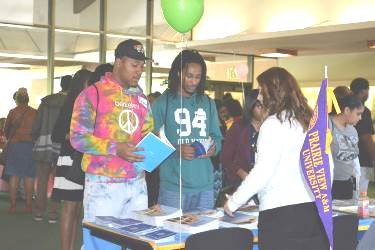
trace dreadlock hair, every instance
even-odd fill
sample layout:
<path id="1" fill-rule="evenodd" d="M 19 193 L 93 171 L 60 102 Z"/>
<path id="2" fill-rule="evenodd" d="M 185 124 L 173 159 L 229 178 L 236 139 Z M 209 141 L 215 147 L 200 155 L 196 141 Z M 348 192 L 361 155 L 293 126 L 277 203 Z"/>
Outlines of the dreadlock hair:
<path id="1" fill-rule="evenodd" d="M 197 88 L 196 93 L 203 96 L 204 92 L 207 69 L 206 64 L 203 58 L 198 51 L 194 50 L 184 50 L 179 53 L 172 63 L 168 78 L 168 87 L 172 93 L 177 94 L 181 83 L 181 70 L 186 69 L 187 65 L 191 63 L 196 63 L 200 65 L 202 69 L 201 78 L 199 84 Z"/>

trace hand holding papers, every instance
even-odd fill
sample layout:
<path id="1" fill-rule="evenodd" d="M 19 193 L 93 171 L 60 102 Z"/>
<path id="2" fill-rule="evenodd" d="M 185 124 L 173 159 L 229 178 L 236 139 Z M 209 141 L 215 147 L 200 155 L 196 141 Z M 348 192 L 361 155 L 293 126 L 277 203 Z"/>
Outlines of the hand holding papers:
<path id="1" fill-rule="evenodd" d="M 144 155 L 145 157 L 143 162 L 135 162 L 134 165 L 143 169 L 149 172 L 151 172 L 163 161 L 171 154 L 176 150 L 167 140 L 162 140 L 154 134 L 150 132 L 137 144 L 136 148 L 143 148 L 144 151 L 137 152 L 137 154 Z"/>
<path id="2" fill-rule="evenodd" d="M 214 147 L 214 143 L 212 139 L 210 138 L 204 141 L 196 141 L 191 144 L 191 145 L 195 150 L 195 158 L 198 158 L 203 157 L 209 153 L 210 149 L 211 149 Z"/>

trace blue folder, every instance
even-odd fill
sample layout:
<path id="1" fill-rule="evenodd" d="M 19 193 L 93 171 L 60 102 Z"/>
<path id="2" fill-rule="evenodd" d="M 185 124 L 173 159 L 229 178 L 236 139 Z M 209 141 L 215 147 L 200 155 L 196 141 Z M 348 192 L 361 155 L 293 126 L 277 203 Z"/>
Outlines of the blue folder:
<path id="1" fill-rule="evenodd" d="M 150 131 L 136 146 L 145 150 L 136 152 L 137 154 L 141 154 L 145 156 L 144 162 L 135 162 L 134 165 L 147 171 L 151 172 L 157 167 L 171 154 L 176 150 L 173 146 L 169 144 L 162 141 L 161 139 L 151 132 Z"/>

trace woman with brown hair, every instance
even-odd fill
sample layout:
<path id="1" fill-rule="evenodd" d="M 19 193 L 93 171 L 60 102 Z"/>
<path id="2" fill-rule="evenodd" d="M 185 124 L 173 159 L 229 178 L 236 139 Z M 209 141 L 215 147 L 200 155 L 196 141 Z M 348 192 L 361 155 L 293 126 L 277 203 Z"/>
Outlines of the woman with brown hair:
<path id="1" fill-rule="evenodd" d="M 258 225 L 259 233 L 259 249 L 298 250 L 318 249 L 324 250 L 329 248 L 327 239 L 314 202 L 314 198 L 304 178 L 300 165 L 300 151 L 302 147 L 312 112 L 296 80 L 287 70 L 277 67 L 273 67 L 260 74 L 257 78 L 261 92 L 264 107 L 268 110 L 269 115 L 262 125 L 259 132 L 256 162 L 252 170 L 236 191 L 228 200 L 225 205 L 225 211 L 230 215 L 255 194 L 259 194 L 260 208 Z"/>
<path id="2" fill-rule="evenodd" d="M 5 172 L 10 178 L 9 182 L 10 190 L 10 207 L 8 211 L 10 213 L 16 213 L 16 196 L 19 184 L 20 178 L 23 178 L 26 196 L 26 202 L 25 213 L 32 213 L 32 197 L 35 174 L 36 174 L 36 167 L 34 162 L 32 159 L 32 150 L 33 144 L 31 134 L 31 130 L 34 119 L 36 115 L 36 110 L 28 106 L 29 98 L 26 88 L 21 88 L 16 92 L 15 99 L 17 107 L 11 110 L 10 111 L 7 117 L 4 130 L 8 142 L 7 149 L 7 158 Z"/>

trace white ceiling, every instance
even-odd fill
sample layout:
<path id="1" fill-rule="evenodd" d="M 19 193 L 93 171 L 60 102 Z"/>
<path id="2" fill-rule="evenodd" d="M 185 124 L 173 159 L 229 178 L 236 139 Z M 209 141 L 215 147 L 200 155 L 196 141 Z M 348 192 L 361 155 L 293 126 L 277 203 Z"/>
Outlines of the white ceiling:
<path id="1" fill-rule="evenodd" d="M 294 49 L 298 50 L 298 55 L 306 56 L 309 55 L 324 55 L 329 54 L 352 53 L 370 52 L 375 50 L 367 48 L 367 40 L 375 40 L 375 21 L 351 24 L 347 24 L 310 28 L 288 31 L 261 33 L 257 33 L 245 35 L 240 35 L 232 36 L 220 39 L 216 39 L 199 41 L 193 41 L 188 43 L 188 47 L 198 49 L 196 50 L 218 51 L 231 53 L 256 54 L 265 49 L 277 48 L 284 49 Z M 181 48 L 186 46 L 183 42 L 177 45 Z"/>

